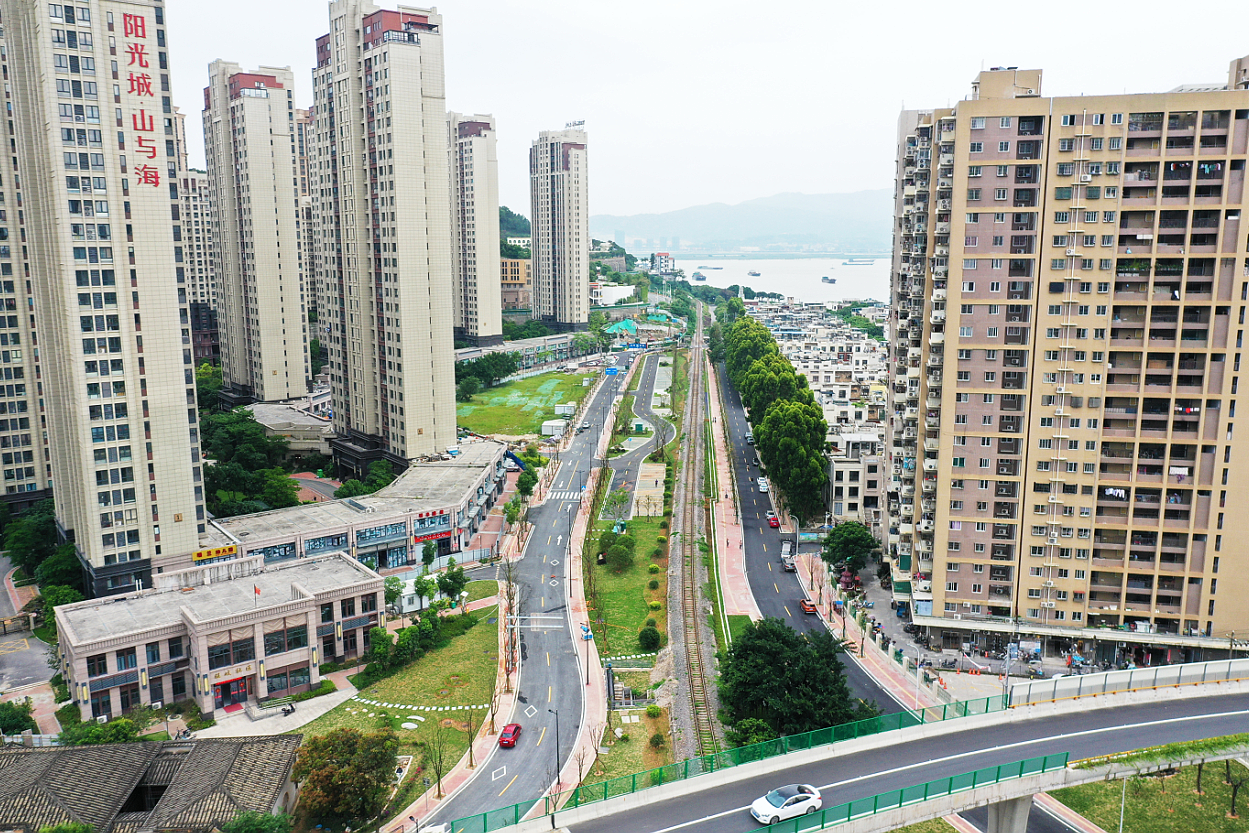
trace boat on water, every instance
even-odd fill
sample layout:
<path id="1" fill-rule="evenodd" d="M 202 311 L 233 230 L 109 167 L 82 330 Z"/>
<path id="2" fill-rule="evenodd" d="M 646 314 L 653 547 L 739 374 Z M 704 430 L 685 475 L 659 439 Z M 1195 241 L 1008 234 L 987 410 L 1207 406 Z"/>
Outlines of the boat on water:
<path id="1" fill-rule="evenodd" d="M 849 258 L 844 261 L 843 265 L 850 266 L 872 265 L 876 259 L 874 258 Z"/>
<path id="2" fill-rule="evenodd" d="M 761 273 L 757 271 L 749 271 L 747 276 L 753 277 L 757 277 L 761 276 Z"/>
<path id="3" fill-rule="evenodd" d="M 700 272 L 696 272 L 692 275 L 695 281 L 705 281 L 707 277 Z"/>
<path id="4" fill-rule="evenodd" d="M 700 267 L 702 268 L 710 270 L 723 270 L 724 267 L 720 266 L 712 266 L 710 267 Z"/>
<path id="5" fill-rule="evenodd" d="M 822 277 L 822 282 L 828 284 L 836 284 L 836 278 L 832 278 L 827 276 Z"/>

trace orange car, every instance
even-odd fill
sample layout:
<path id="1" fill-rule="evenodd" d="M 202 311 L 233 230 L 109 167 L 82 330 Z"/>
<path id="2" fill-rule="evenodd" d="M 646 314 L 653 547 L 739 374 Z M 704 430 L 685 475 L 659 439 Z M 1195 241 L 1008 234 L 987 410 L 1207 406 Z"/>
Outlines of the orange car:
<path id="1" fill-rule="evenodd" d="M 802 611 L 806 613 L 812 614 L 817 612 L 817 609 L 814 603 L 807 599 L 803 599 L 799 601 L 799 606 Z"/>

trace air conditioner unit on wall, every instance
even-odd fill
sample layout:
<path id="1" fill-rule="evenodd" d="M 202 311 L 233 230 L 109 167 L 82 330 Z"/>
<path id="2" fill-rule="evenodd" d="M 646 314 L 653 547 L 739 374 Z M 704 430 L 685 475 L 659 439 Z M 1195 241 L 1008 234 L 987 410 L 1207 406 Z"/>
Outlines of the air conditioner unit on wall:
<path id="1" fill-rule="evenodd" d="M 108 715 L 101 715 L 94 718 L 98 724 L 103 724 L 107 723 L 109 718 Z"/>
<path id="2" fill-rule="evenodd" d="M 1047 608 L 1054 608 L 1056 605 L 1056 603 L 1052 601 L 1043 601 L 1041 604 L 1042 607 Z"/>
<path id="3" fill-rule="evenodd" d="M 152 701 L 149 705 L 151 709 L 158 710 L 163 708 L 163 701 Z"/>
<path id="4" fill-rule="evenodd" d="M 1075 249 L 1070 249 L 1070 248 L 1066 250 L 1066 255 L 1069 256 L 1075 256 L 1077 252 L 1076 251 Z"/>
<path id="5" fill-rule="evenodd" d="M 1092 177 L 1091 174 L 1082 174 L 1080 178 L 1080 182 L 1087 183 L 1092 181 Z"/>

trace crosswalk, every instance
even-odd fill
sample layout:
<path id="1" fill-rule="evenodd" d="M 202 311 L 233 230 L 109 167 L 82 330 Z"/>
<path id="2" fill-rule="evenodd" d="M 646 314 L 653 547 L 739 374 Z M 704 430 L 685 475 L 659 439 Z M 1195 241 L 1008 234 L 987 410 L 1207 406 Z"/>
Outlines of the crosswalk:
<path id="1" fill-rule="evenodd" d="M 547 500 L 563 501 L 570 500 L 581 501 L 583 493 L 578 490 L 570 490 L 568 491 L 553 491 L 548 494 Z"/>

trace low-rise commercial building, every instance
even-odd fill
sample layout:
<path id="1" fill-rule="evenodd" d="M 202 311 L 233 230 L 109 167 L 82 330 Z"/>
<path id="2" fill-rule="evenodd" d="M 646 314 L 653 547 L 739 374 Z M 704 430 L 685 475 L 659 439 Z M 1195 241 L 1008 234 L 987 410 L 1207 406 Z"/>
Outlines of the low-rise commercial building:
<path id="1" fill-rule="evenodd" d="M 363 564 L 341 551 L 314 558 L 267 565 L 262 556 L 215 562 L 183 571 L 154 575 L 155 587 L 129 594 L 74 603 L 56 608 L 61 672 L 84 719 L 108 719 L 146 705 L 192 699 L 206 716 L 220 710 L 231 711 L 262 699 L 307 691 L 320 684 L 319 664 L 358 656 L 368 649 L 368 631 L 378 625 L 383 579 Z"/>

